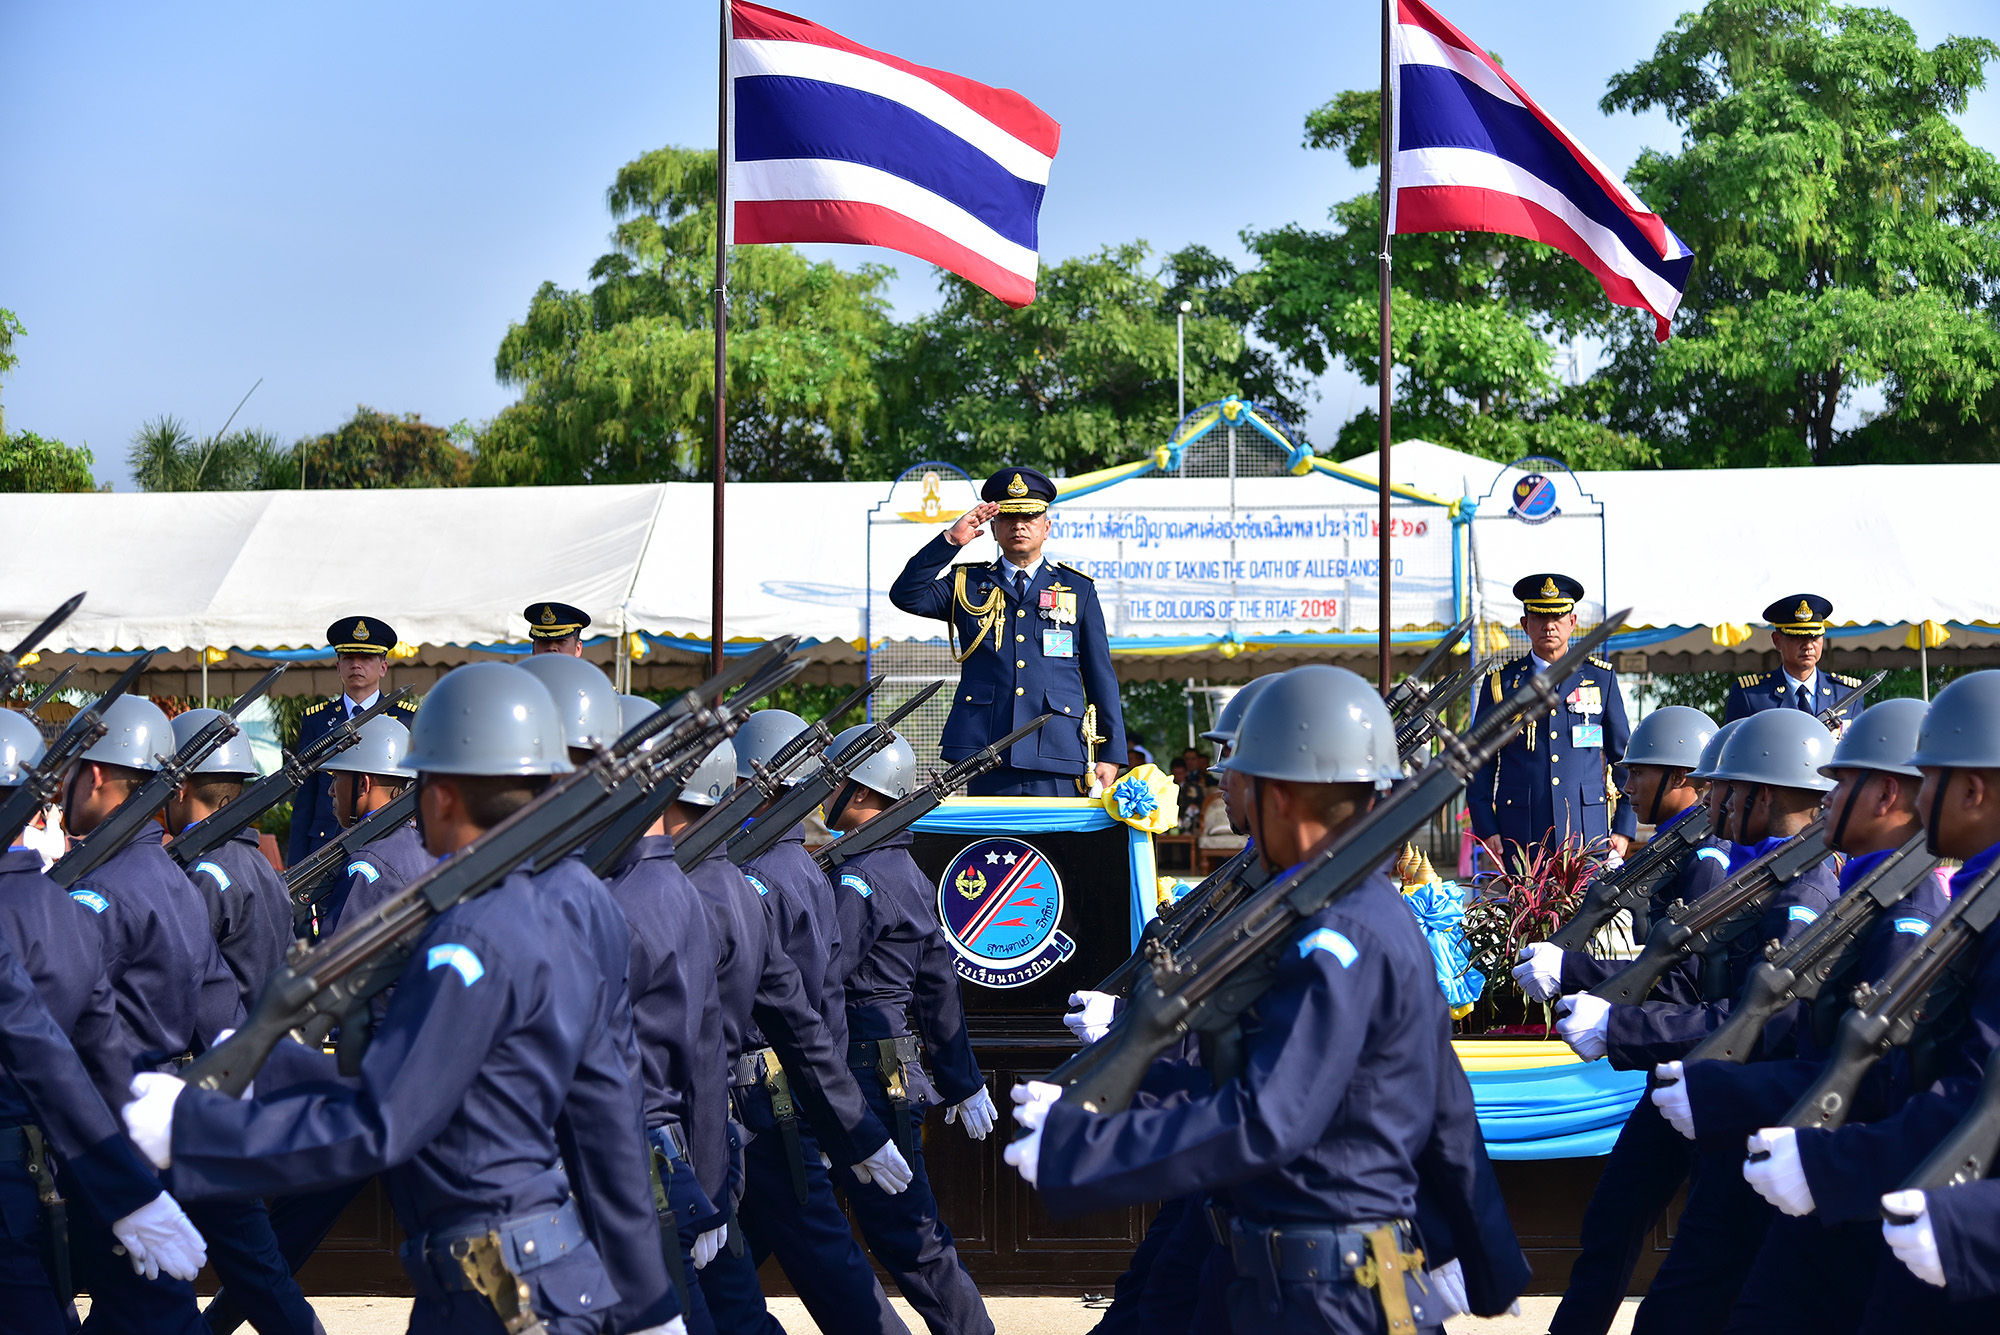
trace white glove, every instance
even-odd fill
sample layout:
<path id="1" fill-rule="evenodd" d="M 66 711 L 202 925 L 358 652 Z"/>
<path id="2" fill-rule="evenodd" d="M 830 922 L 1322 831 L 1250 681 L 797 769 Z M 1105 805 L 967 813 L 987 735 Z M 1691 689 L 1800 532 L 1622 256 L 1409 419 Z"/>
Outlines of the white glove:
<path id="1" fill-rule="evenodd" d="M 1925 1194 L 1922 1190 L 1903 1190 L 1884 1194 L 1881 1199 L 1883 1212 L 1914 1218 L 1910 1224 L 1892 1224 L 1885 1219 L 1882 1231 L 1884 1238 L 1896 1256 L 1916 1277 L 1934 1286 L 1945 1287 L 1946 1281 Z"/>
<path id="2" fill-rule="evenodd" d="M 1657 1086 L 1649 1096 L 1671 1126 L 1689 1140 L 1695 1139 L 1696 1133 L 1682 1062 L 1674 1061 L 1655 1066 Z"/>
<path id="3" fill-rule="evenodd" d="M 1428 1322 L 1434 1317 L 1439 1321 L 1457 1315 L 1471 1313 L 1461 1265 L 1456 1258 L 1426 1273 L 1426 1283 L 1443 1308 L 1442 1312 L 1426 1312 L 1425 1318 Z"/>
<path id="4" fill-rule="evenodd" d="M 1811 1213 L 1816 1209 L 1797 1148 L 1796 1129 L 1788 1127 L 1763 1128 L 1747 1138 L 1748 1155 L 1743 1170 L 1746 1181 L 1765 1198 L 1785 1213 L 1797 1217 Z"/>
<path id="5" fill-rule="evenodd" d="M 1608 1047 L 1606 1033 L 1611 1004 L 1586 992 L 1566 996 L 1558 1005 L 1559 1018 L 1556 1025 L 1558 1033 L 1580 1058 L 1588 1062 L 1603 1057 Z"/>
<path id="6" fill-rule="evenodd" d="M 698 1270 L 704 1268 L 719 1252 L 727 1239 L 727 1225 L 698 1234 L 691 1248 L 691 1254 L 694 1266 Z"/>
<path id="7" fill-rule="evenodd" d="M 966 1134 L 973 1140 L 984 1140 L 990 1134 L 997 1120 L 997 1111 L 988 1091 L 982 1086 L 975 1094 L 958 1104 L 947 1109 L 944 1120 L 948 1125 L 957 1119 L 962 1118 Z"/>
<path id="8" fill-rule="evenodd" d="M 163 1191 L 150 1202 L 110 1225 L 135 1272 L 150 1280 L 157 1279 L 162 1271 L 181 1281 L 192 1281 L 206 1260 L 205 1242 L 173 1197 Z"/>
<path id="9" fill-rule="evenodd" d="M 913 1179 L 913 1172 L 892 1139 L 861 1162 L 851 1166 L 851 1170 L 858 1180 L 864 1184 L 873 1183 L 889 1194 L 899 1194 L 908 1187 Z"/>
<path id="10" fill-rule="evenodd" d="M 1520 964 L 1512 969 L 1512 976 L 1528 998 L 1536 1002 L 1547 1002 L 1559 994 L 1562 956 L 1564 952 L 1552 943 L 1544 941 L 1525 945 L 1519 953 Z"/>
<path id="11" fill-rule="evenodd" d="M 42 858 L 44 872 L 67 852 L 68 841 L 62 822 L 62 808 L 55 806 L 45 808 L 45 824 L 39 826 L 31 822 L 21 831 L 20 842 Z"/>
<path id="12" fill-rule="evenodd" d="M 688 1335 L 683 1315 L 677 1315 L 665 1323 L 630 1333 L 630 1335 Z"/>
<path id="13" fill-rule="evenodd" d="M 122 1108 L 121 1113 L 128 1135 L 143 1154 L 161 1171 L 171 1166 L 172 1123 L 174 1103 L 187 1086 L 179 1077 L 163 1073 L 145 1072 L 135 1076 L 130 1087 L 134 1099 Z"/>
<path id="14" fill-rule="evenodd" d="M 832 1169 L 832 1159 L 823 1151 L 819 1151 L 819 1156 L 823 1169 Z"/>
<path id="15" fill-rule="evenodd" d="M 1114 1018 L 1117 998 L 1111 994 L 1092 991 L 1080 991 L 1070 994 L 1069 1004 L 1079 1008 L 1066 1014 L 1063 1021 L 1079 1043 L 1086 1046 L 1101 1039 L 1108 1030 Z"/>
<path id="16" fill-rule="evenodd" d="M 1014 1104 L 1013 1119 L 1020 1126 L 1029 1131 L 1028 1135 L 1014 1141 L 1003 1150 L 1003 1159 L 1017 1169 L 1030 1185 L 1037 1184 L 1040 1140 L 1048 1109 L 1061 1097 L 1062 1087 L 1045 1082 L 1030 1081 L 1013 1087 L 1010 1096 Z"/>

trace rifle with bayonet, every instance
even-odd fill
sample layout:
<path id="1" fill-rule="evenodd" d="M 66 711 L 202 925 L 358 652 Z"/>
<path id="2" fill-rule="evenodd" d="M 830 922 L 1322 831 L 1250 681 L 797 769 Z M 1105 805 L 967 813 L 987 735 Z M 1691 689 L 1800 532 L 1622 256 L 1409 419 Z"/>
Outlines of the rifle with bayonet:
<path id="1" fill-rule="evenodd" d="M 102 696 L 72 718 L 62 732 L 48 745 L 39 764 L 28 768 L 28 776 L 0 808 L 0 846 L 10 846 L 39 811 L 54 801 L 65 770 L 74 759 L 95 744 L 107 730 L 101 719 L 112 702 L 127 692 L 150 663 L 157 651 L 148 651 L 138 657 Z"/>
<path id="2" fill-rule="evenodd" d="M 1425 682 L 1473 627 L 1475 618 L 1469 613 L 1465 618 L 1449 628 L 1412 671 L 1390 691 L 1384 700 L 1393 720 L 1399 721 L 1406 710 L 1426 697 Z"/>
<path id="3" fill-rule="evenodd" d="M 1492 656 L 1469 664 L 1434 690 L 1420 689 L 1420 697 L 1405 718 L 1397 721 L 1396 742 L 1399 759 L 1407 763 L 1420 747 L 1428 743 L 1442 725 L 1438 713 L 1453 701 L 1473 688 L 1481 678 L 1498 664 L 1498 656 Z"/>
<path id="4" fill-rule="evenodd" d="M 1993 888 L 1999 864 L 1956 893 L 1947 909 L 1912 949 L 1879 980 L 1858 984 L 1853 993 L 1853 1006 L 1840 1020 L 1832 1052 L 1815 1082 L 1787 1114 L 1783 1126 L 1837 1128 L 1850 1115 L 1855 1094 L 1870 1067 L 1893 1048 L 1909 1045 L 1920 1024 L 1947 1012 L 1966 984 L 1973 965 L 1974 945 L 2000 912 L 2000 892 Z"/>
<path id="5" fill-rule="evenodd" d="M 1115 1112 L 1126 1106 L 1154 1058 L 1191 1031 L 1225 1040 L 1243 1013 L 1269 990 L 1283 956 L 1294 949 L 1302 926 L 1325 907 L 1374 877 L 1511 740 L 1521 721 L 1547 715 L 1562 703 L 1556 687 L 1622 624 L 1629 610 L 1610 616 L 1559 660 L 1550 673 L 1533 675 L 1460 737 L 1443 730 L 1441 753 L 1318 852 L 1284 876 L 1256 890 L 1173 957 L 1162 956 L 1131 987 L 1127 1004 L 1104 1037 L 1067 1061 L 1047 1078 L 1066 1087 L 1062 1100 L 1091 1112 Z"/>
<path id="6" fill-rule="evenodd" d="M 720 843 L 737 830 L 762 805 L 779 797 L 791 777 L 819 756 L 833 739 L 835 723 L 869 697 L 887 678 L 879 673 L 778 749 L 767 764 L 753 761 L 751 776 L 678 833 L 675 839 L 675 857 L 682 866 L 695 867 Z M 649 804 L 642 810 L 627 815 L 591 845 L 584 856 L 594 872 L 603 877 L 660 814 Z"/>
<path id="7" fill-rule="evenodd" d="M 318 946 L 295 942 L 284 964 L 271 974 L 241 1029 L 187 1066 L 182 1077 L 200 1087 L 240 1095 L 278 1042 L 295 1033 L 315 1034 L 339 1023 L 342 1070 L 356 1071 L 371 1028 L 364 1020 L 368 1000 L 393 984 L 419 939 L 437 915 L 484 892 L 527 863 L 559 855 L 585 838 L 598 808 L 642 771 L 707 753 L 750 702 L 743 691 L 725 707 L 720 697 L 782 655 L 794 640 L 768 644 L 635 725 L 586 764 L 554 778 L 543 791 L 388 900 L 342 926 Z"/>
<path id="8" fill-rule="evenodd" d="M 9 696 L 25 680 L 26 670 L 20 661 L 36 651 L 43 641 L 68 619 L 79 608 L 85 597 L 85 593 L 80 593 L 67 600 L 18 642 L 10 652 L 0 655 L 0 699 Z"/>
<path id="9" fill-rule="evenodd" d="M 1642 1002 L 1671 967 L 1729 944 L 1756 926 L 1765 907 L 1784 886 L 1827 858 L 1830 852 L 1825 841 L 1826 816 L 1822 813 L 1799 833 L 1748 864 L 1692 904 L 1676 899 L 1665 918 L 1653 927 L 1639 956 L 1591 991 L 1594 996 L 1616 1005 Z"/>
<path id="10" fill-rule="evenodd" d="M 78 844 L 51 865 L 47 875 L 66 889 L 119 851 L 139 829 L 153 819 L 197 765 L 240 730 L 236 720 L 251 703 L 262 697 L 287 668 L 282 664 L 270 670 L 226 711 L 209 721 L 170 756 Z"/>
<path id="11" fill-rule="evenodd" d="M 1925 851 L 1925 836 L 1920 832 L 1850 887 L 1803 932 L 1788 943 L 1766 942 L 1766 958 L 1754 966 L 1724 1025 L 1702 1041 L 1685 1057 L 1687 1062 L 1710 1059 L 1742 1063 L 1748 1059 L 1766 1023 L 1795 1001 L 1813 1002 L 1841 984 L 1858 963 L 1872 927 L 1883 913 L 1913 894 L 1938 865 L 1938 859 Z"/>
<path id="12" fill-rule="evenodd" d="M 835 754 L 824 754 L 821 766 L 804 776 L 751 825 L 730 835 L 726 855 L 741 867 L 771 847 L 814 810 L 833 796 L 859 765 L 894 742 L 894 726 L 930 698 L 947 683 L 935 680 Z"/>
<path id="13" fill-rule="evenodd" d="M 359 742 L 361 727 L 414 692 L 415 687 L 407 686 L 380 695 L 374 704 L 353 717 L 344 720 L 297 755 L 285 751 L 280 767 L 245 787 L 237 797 L 175 837 L 166 849 L 183 868 L 228 840 L 297 790 L 325 763 Z"/>
<path id="14" fill-rule="evenodd" d="M 292 907 L 295 937 L 317 936 L 317 909 L 340 882 L 340 875 L 352 854 L 390 834 L 416 814 L 417 786 L 412 782 L 388 804 L 353 824 L 286 871 L 284 877 Z"/>
<path id="15" fill-rule="evenodd" d="M 909 827 L 938 806 L 958 788 L 985 773 L 1004 764 L 1012 746 L 1039 731 L 1054 715 L 1045 713 L 942 773 L 933 775 L 855 830 L 842 835 L 813 854 L 823 872 L 831 873 L 848 860 L 879 845 Z"/>
<path id="16" fill-rule="evenodd" d="M 1249 843 L 1163 912 L 1146 923 L 1136 950 L 1093 989 L 1113 996 L 1125 996 L 1139 972 L 1163 951 L 1171 956 L 1206 925 L 1233 908 L 1244 891 L 1256 888 L 1265 878 L 1253 844 Z"/>
<path id="17" fill-rule="evenodd" d="M 40 712 L 64 687 L 76 671 L 76 666 L 72 664 L 63 668 L 35 697 L 25 708 L 24 713 L 37 722 L 44 730 L 46 739 L 53 736 L 53 727 L 40 718 Z"/>

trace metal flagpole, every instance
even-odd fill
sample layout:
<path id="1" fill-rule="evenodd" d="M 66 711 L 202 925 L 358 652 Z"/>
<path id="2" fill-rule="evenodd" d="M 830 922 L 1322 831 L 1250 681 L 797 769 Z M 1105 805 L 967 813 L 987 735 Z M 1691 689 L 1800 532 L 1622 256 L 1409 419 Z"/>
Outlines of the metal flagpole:
<path id="1" fill-rule="evenodd" d="M 728 172 L 730 148 L 728 116 L 731 90 L 729 78 L 730 0 L 720 0 L 717 169 L 718 207 L 716 215 L 714 345 L 715 376 L 712 505 L 712 578 L 710 674 L 722 671 L 724 652 L 724 541 L 727 419 L 726 406 L 727 344 L 727 275 L 729 228 Z"/>
<path id="2" fill-rule="evenodd" d="M 1380 133 L 1380 249 L 1378 261 L 1379 315 L 1379 360 L 1378 533 L 1378 674 L 1381 692 L 1386 696 L 1391 688 L 1391 446 L 1392 356 L 1390 200 L 1392 187 L 1393 119 L 1390 40 L 1394 0 L 1383 0 L 1381 36 Z"/>

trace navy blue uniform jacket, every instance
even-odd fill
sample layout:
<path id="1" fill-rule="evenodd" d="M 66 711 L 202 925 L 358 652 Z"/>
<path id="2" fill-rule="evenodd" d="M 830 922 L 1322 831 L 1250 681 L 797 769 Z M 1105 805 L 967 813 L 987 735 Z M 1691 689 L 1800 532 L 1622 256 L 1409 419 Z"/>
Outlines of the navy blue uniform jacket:
<path id="1" fill-rule="evenodd" d="M 798 968 L 808 996 L 824 1021 L 838 1051 L 845 1052 L 848 1044 L 843 986 L 831 967 L 839 952 L 839 928 L 831 884 L 806 848 L 803 823 L 742 867 L 746 878 L 764 895 L 780 944 Z"/>
<path id="2" fill-rule="evenodd" d="M 1725 707 L 1725 722 L 1734 721 L 1770 708 L 1796 708 L 1797 683 L 1780 668 L 1765 672 L 1739 676 L 1730 688 Z M 1815 715 L 1828 710 L 1862 682 L 1860 678 L 1821 670 L 1816 673 L 1813 707 Z M 1867 705 L 1865 693 L 1842 707 L 1836 721 L 1843 724 L 1858 716 Z"/>
<path id="3" fill-rule="evenodd" d="M 1662 921 L 1669 906 L 1676 900 L 1691 904 L 1727 878 L 1732 846 L 1727 841 L 1713 837 L 1691 851 L 1677 870 L 1650 898 L 1650 922 Z M 1626 961 L 1590 955 L 1587 951 L 1564 951 L 1561 968 L 1560 991 L 1566 995 L 1595 988 L 1619 970 Z M 1677 1002 L 1698 1001 L 1698 962 L 1685 960 L 1667 971 L 1654 987 L 1653 998 Z M 1655 837 L 1700 809 L 1697 804 L 1658 826 Z"/>
<path id="4" fill-rule="evenodd" d="M 186 870 L 188 875 L 207 903 L 211 933 L 246 1005 L 253 1003 L 270 973 L 280 964 L 293 937 L 290 897 L 283 881 L 263 855 L 255 827 L 245 827 Z"/>
<path id="5" fill-rule="evenodd" d="M 1545 839 L 1581 838 L 1586 844 L 1602 843 L 1611 833 L 1635 837 L 1638 819 L 1629 802 L 1620 801 L 1613 816 L 1608 803 L 1610 777 L 1617 774 L 1631 733 L 1616 675 L 1609 663 L 1593 657 L 1557 689 L 1564 701 L 1553 713 L 1518 732 L 1495 760 L 1475 774 L 1466 791 L 1474 835 L 1483 839 L 1498 835 L 1505 845 L 1535 846 Z M 1475 698 L 1475 719 L 1526 681 L 1536 662 L 1526 654 L 1489 674 Z M 1601 727 L 1600 746 L 1573 744 L 1577 727 Z M 1567 703 L 1579 690 L 1584 694 L 1573 703 Z"/>
<path id="6" fill-rule="evenodd" d="M 1926 1199 L 1946 1281 L 1946 1292 L 1953 1300 L 2000 1297 L 2000 1180 L 1985 1179 L 1948 1189 L 1926 1192 Z"/>
<path id="7" fill-rule="evenodd" d="M 321 907 L 321 938 L 331 935 L 345 915 L 359 916 L 383 904 L 437 862 L 425 849 L 413 819 L 356 852 L 345 868 L 346 878 Z"/>
<path id="8" fill-rule="evenodd" d="M 963 760 L 1046 712 L 1055 716 L 1038 733 L 1015 744 L 1004 763 L 1018 769 L 1082 775 L 1085 757 L 1080 725 L 1087 703 L 1097 706 L 1098 732 L 1109 739 L 1097 748 L 1097 758 L 1122 764 L 1128 751 L 1104 618 L 1092 580 L 1081 571 L 1043 558 L 1021 603 L 1004 580 L 1000 562 L 965 563 L 967 600 L 979 606 L 998 588 L 1002 597 L 998 647 L 990 629 L 961 666 L 961 677 L 941 739 L 940 756 L 947 761 Z M 980 621 L 955 603 L 953 571 L 945 569 L 959 552 L 942 533 L 914 555 L 890 588 L 891 602 L 906 613 L 952 622 L 962 653 L 979 633 Z M 1038 604 L 1041 592 L 1059 582 L 1075 593 L 1077 622 L 1061 626 L 1044 618 Z M 1044 631 L 1072 631 L 1073 656 L 1046 655 Z"/>
<path id="9" fill-rule="evenodd" d="M 286 864 L 289 868 L 342 832 L 335 816 L 331 798 L 333 776 L 323 770 L 315 772 L 293 795 L 293 818 L 287 845 Z M 338 726 L 346 718 L 346 699 L 343 694 L 310 704 L 302 717 L 294 751 L 302 751 Z M 407 698 L 384 712 L 407 727 L 413 725 L 418 704 Z"/>

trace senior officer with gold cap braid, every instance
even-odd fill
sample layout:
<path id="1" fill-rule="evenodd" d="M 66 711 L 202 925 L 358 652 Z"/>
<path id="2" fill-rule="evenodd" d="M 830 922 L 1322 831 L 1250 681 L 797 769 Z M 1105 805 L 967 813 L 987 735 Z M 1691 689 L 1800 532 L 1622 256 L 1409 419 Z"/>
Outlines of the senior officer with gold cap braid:
<path id="1" fill-rule="evenodd" d="M 1771 641 L 1780 654 L 1781 666 L 1768 671 L 1739 676 L 1730 690 L 1725 709 L 1725 723 L 1771 708 L 1791 708 L 1816 715 L 1834 706 L 1861 682 L 1857 677 L 1817 669 L 1824 651 L 1826 630 L 1832 614 L 1831 601 L 1814 594 L 1792 594 L 1778 599 L 1765 609 L 1762 617 L 1771 627 Z M 1839 730 L 1867 706 L 1864 696 L 1842 705 L 1835 727 Z"/>
<path id="2" fill-rule="evenodd" d="M 394 628 L 380 618 L 350 615 L 335 622 L 327 629 L 327 640 L 334 652 L 343 694 L 310 704 L 302 717 L 294 750 L 304 750 L 350 717 L 374 705 L 388 679 L 390 652 L 398 641 Z M 330 775 L 323 770 L 314 773 L 295 794 L 286 863 L 291 866 L 342 832 L 334 811 Z M 416 715 L 417 704 L 407 698 L 391 707 L 387 714 L 409 727 Z"/>
<path id="3" fill-rule="evenodd" d="M 592 620 L 588 613 L 572 605 L 559 602 L 546 601 L 531 604 L 522 614 L 529 624 L 530 654 L 558 653 L 576 657 L 582 657 L 581 632 L 590 626 Z"/>
<path id="4" fill-rule="evenodd" d="M 1612 769 L 1622 761 L 1631 731 L 1614 669 L 1595 656 L 1557 688 L 1563 702 L 1551 716 L 1524 725 L 1497 758 L 1475 774 L 1466 794 L 1474 833 L 1501 866 L 1512 848 L 1523 858 L 1545 843 L 1578 842 L 1624 854 L 1637 830 L 1636 814 L 1629 803 L 1616 803 Z M 1584 594 L 1583 585 L 1566 575 L 1549 573 L 1526 576 L 1512 587 L 1525 609 L 1520 621 L 1532 650 L 1491 673 L 1476 696 L 1475 718 L 1535 674 L 1546 670 L 1565 653 L 1576 625 L 1575 604 Z"/>
<path id="5" fill-rule="evenodd" d="M 944 761 L 963 760 L 1047 711 L 1055 717 L 1037 733 L 1014 745 L 1005 765 L 970 783 L 968 792 L 978 796 L 1077 796 L 1095 781 L 1108 787 L 1116 778 L 1118 764 L 1096 757 L 1123 757 L 1127 748 L 1104 620 L 1091 578 L 1073 566 L 1050 561 L 1041 552 L 1052 528 L 1049 506 L 1057 496 L 1054 482 L 1031 467 L 1006 467 L 985 482 L 979 503 L 913 557 L 891 587 L 891 602 L 908 613 L 948 621 L 962 672 L 939 748 Z M 956 551 L 981 534 L 989 521 L 1001 553 L 996 561 L 951 563 Z M 1083 737 L 1086 709 L 1095 710 L 1092 743 Z"/>

